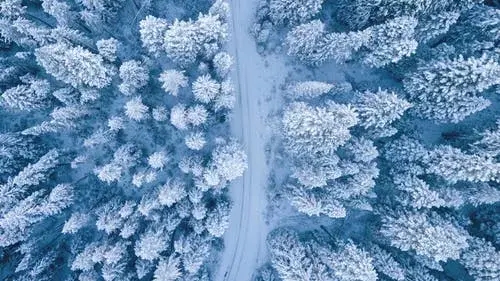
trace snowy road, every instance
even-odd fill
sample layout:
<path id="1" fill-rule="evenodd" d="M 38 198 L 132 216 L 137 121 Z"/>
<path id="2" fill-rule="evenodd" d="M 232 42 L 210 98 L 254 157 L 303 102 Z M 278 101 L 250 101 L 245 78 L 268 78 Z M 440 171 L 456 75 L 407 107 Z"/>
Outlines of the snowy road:
<path id="1" fill-rule="evenodd" d="M 232 121 L 232 127 L 233 135 L 242 141 L 248 156 L 248 169 L 242 179 L 234 182 L 230 188 L 230 194 L 234 204 L 231 213 L 229 227 L 224 236 L 225 246 L 214 281 L 250 281 L 255 270 L 265 260 L 267 228 L 264 219 L 264 213 L 266 206 L 266 196 L 267 168 L 265 155 L 266 133 L 265 119 L 267 112 L 264 100 L 266 95 L 270 93 L 273 83 L 271 76 L 265 74 L 266 70 L 263 59 L 257 52 L 254 40 L 249 33 L 250 26 L 253 18 L 256 1 L 246 0 L 230 0 L 232 12 L 232 35 L 229 44 L 229 50 L 236 60 L 236 65 L 233 77 L 239 96 Z"/>

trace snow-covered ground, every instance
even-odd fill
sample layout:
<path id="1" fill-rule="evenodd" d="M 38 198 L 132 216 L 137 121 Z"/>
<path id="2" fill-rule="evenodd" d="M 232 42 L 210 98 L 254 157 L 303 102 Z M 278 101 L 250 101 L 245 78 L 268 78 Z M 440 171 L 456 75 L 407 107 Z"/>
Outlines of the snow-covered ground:
<path id="1" fill-rule="evenodd" d="M 234 136 L 241 140 L 248 156 L 248 169 L 242 179 L 234 182 L 230 188 L 230 193 L 233 204 L 229 225 L 224 237 L 225 248 L 219 262 L 219 267 L 214 280 L 219 281 L 250 281 L 256 269 L 266 261 L 266 237 L 269 229 L 265 222 L 268 170 L 266 161 L 265 148 L 268 138 L 268 130 L 266 124 L 266 118 L 274 106 L 275 101 L 272 97 L 273 89 L 286 75 L 286 68 L 282 60 L 275 58 L 266 58 L 273 63 L 266 63 L 265 59 L 257 53 L 255 41 L 249 31 L 251 26 L 257 1 L 247 0 L 231 0 L 232 14 L 232 34 L 229 44 L 229 50 L 236 60 L 233 78 L 239 95 L 232 119 L 232 128 Z"/>

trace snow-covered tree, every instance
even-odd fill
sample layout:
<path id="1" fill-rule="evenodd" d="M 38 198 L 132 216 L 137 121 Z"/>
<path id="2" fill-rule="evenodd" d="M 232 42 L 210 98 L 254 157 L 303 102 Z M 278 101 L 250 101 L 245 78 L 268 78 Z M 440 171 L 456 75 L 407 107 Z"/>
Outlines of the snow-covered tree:
<path id="1" fill-rule="evenodd" d="M 416 72 L 408 74 L 404 82 L 405 89 L 419 114 L 427 118 L 433 119 L 440 122 L 459 122 L 469 115 L 485 108 L 489 103 L 477 95 L 491 87 L 500 83 L 499 75 L 500 71 L 500 64 L 486 55 L 484 55 L 478 58 L 474 57 L 465 58 L 461 56 L 455 59 L 442 58 L 437 60 L 431 61 L 419 67 Z"/>
<path id="2" fill-rule="evenodd" d="M 273 266 L 276 270 L 283 281 L 306 280 L 314 280 L 316 272 L 313 271 L 315 266 L 311 258 L 307 256 L 307 253 L 305 248 L 299 240 L 298 234 L 286 229 L 279 229 L 272 232 L 268 237 L 268 241 L 267 241 L 270 252 L 270 259 Z M 321 266 L 320 264 L 316 264 L 316 266 Z"/>
<path id="3" fill-rule="evenodd" d="M 213 79 L 208 75 L 202 75 L 195 80 L 192 85 L 193 93 L 197 101 L 204 103 L 209 103 L 213 101 L 219 94 L 221 85 L 217 81 Z"/>
<path id="4" fill-rule="evenodd" d="M 158 200 L 161 205 L 165 205 L 169 207 L 180 201 L 187 196 L 186 190 L 184 185 L 180 182 L 175 180 L 170 180 L 163 185 L 159 187 Z"/>
<path id="5" fill-rule="evenodd" d="M 134 249 L 136 256 L 146 260 L 152 261 L 159 258 L 161 253 L 166 250 L 167 250 L 168 246 L 169 238 L 170 238 L 167 234 L 160 230 L 149 229 L 141 235 L 135 244 Z"/>
<path id="6" fill-rule="evenodd" d="M 142 42 L 143 46 L 151 53 L 156 56 L 158 56 L 162 53 L 164 49 L 163 45 L 165 33 L 168 27 L 168 24 L 166 20 L 149 15 L 145 19 L 141 20 L 139 24 L 140 28 L 140 35 Z"/>
<path id="7" fill-rule="evenodd" d="M 456 23 L 460 17 L 460 13 L 457 11 L 451 11 L 447 12 L 439 13 L 430 15 L 420 22 L 415 31 L 416 41 L 423 43 L 427 43 L 432 42 L 449 31 L 450 27 Z"/>
<path id="8" fill-rule="evenodd" d="M 36 50 L 35 54 L 37 61 L 46 71 L 57 79 L 76 87 L 83 86 L 89 86 L 98 88 L 102 88 L 109 85 L 114 72 L 113 68 L 109 65 L 105 63 L 102 56 L 93 53 L 79 46 L 73 47 L 67 45 L 63 43 L 57 43 L 44 46 Z"/>
<path id="9" fill-rule="evenodd" d="M 208 114 L 209 114 L 205 106 L 201 105 L 196 105 L 187 109 L 186 114 L 186 118 L 189 123 L 193 126 L 198 126 L 202 125 L 206 123 L 208 118 Z"/>
<path id="10" fill-rule="evenodd" d="M 403 193 L 397 198 L 401 203 L 406 206 L 411 206 L 417 209 L 424 208 L 428 208 L 445 206 L 446 204 L 445 200 L 440 195 L 438 191 L 432 190 L 428 184 L 423 180 L 414 175 L 398 174 L 393 179 L 396 189 L 401 191 Z"/>
<path id="11" fill-rule="evenodd" d="M 41 221 L 47 217 L 61 213 L 61 211 L 71 205 L 73 201 L 73 187 L 67 184 L 59 184 L 53 188 L 47 196 L 43 196 L 43 192 L 39 191 L 33 193 L 5 212 L 0 220 L 0 233 L 3 233 L 0 237 L 0 247 L 6 247 L 25 240 L 29 238 L 29 228 L 36 223 Z"/>
<path id="12" fill-rule="evenodd" d="M 247 161 L 247 156 L 238 143 L 234 141 L 230 141 L 229 143 L 216 147 L 212 154 L 212 162 L 214 167 L 219 175 L 224 179 L 228 181 L 231 181 L 239 177 L 241 177 L 248 166 Z"/>
<path id="13" fill-rule="evenodd" d="M 494 181 L 499 181 L 500 164 L 495 161 L 491 157 L 474 154 L 467 154 L 459 149 L 444 145 L 438 147 L 430 152 L 429 156 L 427 172 L 441 176 L 447 181 L 453 184 L 459 181 L 483 182 Z"/>
<path id="14" fill-rule="evenodd" d="M 401 117 L 407 109 L 409 109 L 412 105 L 405 100 L 400 98 L 395 93 L 389 93 L 388 91 L 379 89 L 376 93 L 369 91 L 359 95 L 359 99 L 355 106 L 359 115 L 361 125 L 366 128 L 384 128 Z"/>
<path id="15" fill-rule="evenodd" d="M 369 28 L 370 38 L 362 50 L 362 61 L 363 63 L 372 67 L 382 67 L 388 64 L 397 62 L 404 58 L 414 53 L 418 44 L 414 38 L 415 28 L 417 26 L 418 20 L 411 17 L 398 17 L 383 24 L 374 26 Z"/>
<path id="16" fill-rule="evenodd" d="M 229 216 L 230 206 L 228 202 L 220 201 L 214 209 L 209 211 L 205 220 L 205 226 L 208 232 L 215 237 L 222 237 L 224 233 L 229 226 Z"/>
<path id="17" fill-rule="evenodd" d="M 378 280 L 376 272 L 373 263 L 373 258 L 369 256 L 369 254 L 352 243 L 348 243 L 342 247 L 340 251 L 332 252 L 326 250 L 320 251 L 320 259 L 334 272 L 331 274 L 341 281 L 374 281 Z"/>
<path id="18" fill-rule="evenodd" d="M 49 172 L 53 170 L 59 162 L 59 152 L 55 149 L 48 152 L 40 158 L 33 164 L 29 164 L 25 167 L 15 176 L 9 179 L 7 183 L 0 186 L 0 202 L 6 203 L 9 202 L 14 201 L 26 192 L 27 188 L 31 186 L 35 186 L 46 180 L 49 176 Z"/>
<path id="19" fill-rule="evenodd" d="M 377 245 L 373 245 L 369 250 L 370 254 L 373 259 L 372 260 L 373 265 L 376 271 L 381 273 L 395 280 L 400 281 L 405 281 L 405 271 L 402 265 L 397 262 L 391 255 L 390 253 L 384 250 Z"/>
<path id="20" fill-rule="evenodd" d="M 319 64 L 329 59 L 330 55 L 326 49 L 325 51 L 325 37 L 326 33 L 325 28 L 325 24 L 319 20 L 314 20 L 295 27 L 287 34 L 285 41 L 287 48 L 287 54 L 296 57 L 301 60 L 311 64 Z"/>
<path id="21" fill-rule="evenodd" d="M 177 104 L 171 109 L 170 116 L 170 121 L 173 126 L 180 130 L 186 130 L 189 123 L 189 121 L 187 118 L 187 113 L 185 105 L 181 104 Z"/>
<path id="22" fill-rule="evenodd" d="M 233 58 L 226 52 L 219 52 L 214 56 L 213 61 L 214 68 L 216 72 L 219 77 L 223 78 L 227 76 L 233 64 Z"/>
<path id="23" fill-rule="evenodd" d="M 141 97 L 135 97 L 131 99 L 125 104 L 125 112 L 126 116 L 135 121 L 140 121 L 144 120 L 148 118 L 148 114 L 149 108 L 145 105 L 142 102 L 142 101 Z"/>
<path id="24" fill-rule="evenodd" d="M 173 281 L 178 280 L 182 275 L 180 259 L 172 255 L 167 258 L 169 259 L 164 259 L 160 260 L 154 272 L 154 281 Z"/>
<path id="25" fill-rule="evenodd" d="M 68 25 L 73 15 L 71 13 L 71 8 L 69 4 L 63 1 L 53 0 L 43 0 L 42 5 L 43 10 L 50 15 L 54 17 L 57 21 L 59 25 L 64 26 Z"/>
<path id="26" fill-rule="evenodd" d="M 302 82 L 298 82 L 292 85 L 287 88 L 287 95 L 294 99 L 307 98 L 307 99 L 314 98 L 321 96 L 321 95 L 329 93 L 334 87 L 332 84 L 323 82 L 315 81 L 306 81 Z"/>
<path id="27" fill-rule="evenodd" d="M 165 167 L 169 160 L 169 158 L 165 152 L 163 151 L 159 151 L 152 154 L 148 157 L 148 163 L 153 169 L 157 169 L 161 170 Z"/>
<path id="28" fill-rule="evenodd" d="M 80 213 L 73 213 L 65 223 L 62 230 L 62 233 L 69 234 L 73 234 L 77 232 L 82 228 L 90 224 L 91 219 L 89 215 L 88 214 Z"/>
<path id="29" fill-rule="evenodd" d="M 468 246 L 467 240 L 469 237 L 463 229 L 461 229 L 450 222 L 433 214 L 432 218 L 423 212 L 414 212 L 401 214 L 397 218 L 391 217 L 385 217 L 381 232 L 386 237 L 390 240 L 390 245 L 405 251 L 413 250 L 419 255 L 425 256 L 438 262 L 450 259 L 459 259 L 460 255 Z"/>
<path id="30" fill-rule="evenodd" d="M 25 84 L 10 88 L 2 93 L 0 103 L 3 107 L 14 110 L 30 111 L 42 108 L 48 105 L 49 95 L 51 90 L 50 83 L 46 80 L 40 80 L 34 79 L 30 81 L 26 81 L 30 84 Z"/>
<path id="31" fill-rule="evenodd" d="M 96 45 L 100 55 L 105 59 L 111 62 L 115 62 L 117 58 L 117 54 L 119 43 L 120 45 L 119 41 L 114 38 L 110 38 L 108 39 L 102 39 L 96 42 Z"/>
<path id="32" fill-rule="evenodd" d="M 227 24 L 221 21 L 218 15 L 200 15 L 196 21 L 183 21 L 175 20 L 167 29 L 164 33 L 163 47 L 168 57 L 181 66 L 187 66 L 195 62 L 198 56 L 203 54 L 210 56 L 212 46 L 216 46 L 215 51 L 218 51 L 218 45 L 224 42 L 227 37 Z M 214 52 L 212 56 L 216 54 Z"/>
<path id="33" fill-rule="evenodd" d="M 282 122 L 286 148 L 292 153 L 297 154 L 311 154 L 319 153 L 330 154 L 334 152 L 338 147 L 342 145 L 351 137 L 349 129 L 358 123 L 357 113 L 349 106 L 334 103 L 330 103 L 324 107 L 313 107 L 301 102 L 294 102 L 285 111 Z"/>
<path id="34" fill-rule="evenodd" d="M 205 146 L 206 142 L 206 140 L 204 134 L 200 132 L 193 132 L 195 133 L 191 133 L 185 137 L 185 143 L 187 147 L 193 150 L 200 150 Z"/>
<path id="35" fill-rule="evenodd" d="M 269 0 L 269 13 L 273 23 L 278 24 L 282 24 L 287 23 L 293 25 L 305 22 L 313 17 L 320 12 L 322 4 L 325 0 L 301 0 L 297 1 L 291 0 Z"/>
<path id="36" fill-rule="evenodd" d="M 134 60 L 124 62 L 119 69 L 119 76 L 123 82 L 119 86 L 119 90 L 126 95 L 130 95 L 135 94 L 138 90 L 146 85 L 149 79 L 149 74 L 147 69 L 139 62 Z"/>
<path id="37" fill-rule="evenodd" d="M 289 186 L 287 189 L 287 197 L 289 198 L 291 205 L 298 209 L 297 210 L 310 216 L 316 216 L 325 215 L 332 218 L 342 218 L 346 216 L 346 210 L 343 205 L 330 194 L 323 192 L 312 190 L 307 190 L 298 186 Z"/>
<path id="38" fill-rule="evenodd" d="M 184 73 L 184 72 L 176 70 L 165 70 L 167 71 L 163 71 L 160 75 L 159 80 L 162 84 L 162 88 L 168 93 L 174 96 L 177 96 L 180 88 L 185 88 L 188 84 L 188 80 Z"/>
<path id="39" fill-rule="evenodd" d="M 500 278 L 500 254 L 490 242 L 484 240 L 484 239 L 475 238 L 471 240 L 469 248 L 462 254 L 461 261 L 470 274 L 475 280 L 480 281 L 494 280 Z"/>

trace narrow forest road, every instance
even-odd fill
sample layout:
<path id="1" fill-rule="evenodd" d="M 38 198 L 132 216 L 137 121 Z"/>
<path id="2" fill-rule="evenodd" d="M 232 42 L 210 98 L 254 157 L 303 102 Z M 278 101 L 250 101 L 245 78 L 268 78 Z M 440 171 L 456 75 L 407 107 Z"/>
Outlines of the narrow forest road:
<path id="1" fill-rule="evenodd" d="M 264 218 L 264 213 L 266 206 L 267 167 L 265 153 L 266 133 L 265 119 L 268 114 L 263 101 L 270 92 L 272 87 L 272 78 L 265 75 L 266 70 L 263 58 L 257 53 L 255 41 L 249 32 L 255 10 L 256 1 L 248 0 L 231 0 L 232 20 L 231 28 L 232 32 L 228 48 L 235 59 L 235 66 L 233 77 L 236 89 L 239 94 L 237 103 L 235 107 L 231 123 L 233 135 L 242 142 L 248 156 L 248 168 L 242 179 L 235 181 L 230 187 L 230 194 L 233 204 L 228 228 L 224 236 L 225 249 L 219 262 L 219 267 L 214 277 L 214 281 L 250 281 L 257 267 L 265 260 L 267 228 Z"/>

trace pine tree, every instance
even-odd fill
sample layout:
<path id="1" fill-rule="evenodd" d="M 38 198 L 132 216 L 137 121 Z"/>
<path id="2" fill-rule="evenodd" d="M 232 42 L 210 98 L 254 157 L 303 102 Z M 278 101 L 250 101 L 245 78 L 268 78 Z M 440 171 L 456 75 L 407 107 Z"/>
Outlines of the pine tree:
<path id="1" fill-rule="evenodd" d="M 91 219 L 89 215 L 88 214 L 80 213 L 73 213 L 65 223 L 62 230 L 62 233 L 67 234 L 73 234 L 77 232 L 84 227 L 88 225 L 89 225 Z"/>
<path id="2" fill-rule="evenodd" d="M 227 34 L 227 24 L 222 22 L 217 15 L 200 15 L 196 21 L 183 21 L 175 20 L 173 24 L 169 26 L 164 35 L 163 47 L 168 57 L 181 66 L 185 67 L 195 62 L 198 56 L 203 54 L 210 55 L 207 51 L 209 51 L 206 47 L 213 43 L 216 46 L 226 40 Z"/>
<path id="3" fill-rule="evenodd" d="M 316 153 L 331 154 L 340 146 L 344 144 L 351 136 L 348 129 L 358 123 L 358 118 L 354 109 L 349 106 L 331 103 L 324 107 L 313 107 L 301 102 L 297 102 L 291 104 L 285 111 L 283 118 L 283 133 L 287 150 L 294 154 L 301 155 L 307 154 L 311 155 Z"/>
<path id="4" fill-rule="evenodd" d="M 433 119 L 440 122 L 459 122 L 469 115 L 485 108 L 484 102 L 475 96 L 491 87 L 500 83 L 499 75 L 500 71 L 500 65 L 492 59 L 484 55 L 478 58 L 472 57 L 465 59 L 461 56 L 455 59 L 441 58 L 441 59 L 429 62 L 419 67 L 416 72 L 407 75 L 404 84 L 405 89 L 419 114 L 427 118 Z"/>
<path id="5" fill-rule="evenodd" d="M 271 0 L 269 3 L 270 17 L 274 24 L 283 24 L 287 23 L 291 25 L 294 25 L 308 21 L 310 19 L 320 12 L 322 3 L 325 1 L 323 0 L 302 0 L 298 1 L 288 0 Z"/>
<path id="6" fill-rule="evenodd" d="M 204 103 L 209 103 L 213 101 L 219 94 L 220 90 L 220 85 L 217 81 L 213 79 L 208 75 L 202 75 L 195 80 L 192 85 L 193 93 L 197 101 Z"/>
<path id="7" fill-rule="evenodd" d="M 320 251 L 320 259 L 333 271 L 332 275 L 337 277 L 341 281 L 377 281 L 377 274 L 373 265 L 373 260 L 366 251 L 362 250 L 352 243 L 347 243 L 346 245 L 342 246 L 340 250 L 333 252 L 326 250 Z"/>
<path id="8" fill-rule="evenodd" d="M 445 34 L 449 31 L 450 27 L 454 25 L 458 20 L 460 16 L 460 13 L 456 11 L 450 11 L 436 14 L 432 14 L 420 22 L 415 31 L 416 39 L 419 43 L 428 43 Z"/>
<path id="9" fill-rule="evenodd" d="M 114 74 L 113 68 L 104 63 L 103 59 L 100 55 L 91 53 L 90 51 L 86 50 L 79 46 L 75 47 L 71 47 L 62 43 L 58 43 L 44 46 L 36 50 L 35 54 L 37 61 L 46 71 L 57 79 L 76 87 L 83 86 L 88 86 L 102 88 L 110 84 L 112 75 Z"/>
<path id="10" fill-rule="evenodd" d="M 332 218 L 342 218 L 346 216 L 346 210 L 342 204 L 332 196 L 328 193 L 314 190 L 306 190 L 298 186 L 288 186 L 287 191 L 287 197 L 289 198 L 291 205 L 298 209 L 297 210 L 310 216 L 316 216 L 325 215 Z"/>
<path id="11" fill-rule="evenodd" d="M 248 166 L 247 161 L 247 156 L 238 143 L 234 141 L 230 141 L 229 143 L 216 147 L 212 153 L 212 163 L 215 169 L 220 176 L 227 181 L 231 181 L 239 177 L 241 177 Z"/>
<path id="12" fill-rule="evenodd" d="M 188 84 L 188 80 L 186 76 L 185 77 L 184 72 L 176 70 L 166 70 L 160 74 L 159 80 L 162 84 L 162 88 L 168 93 L 174 96 L 177 96 L 180 88 L 185 88 Z"/>
<path id="13" fill-rule="evenodd" d="M 475 280 L 480 281 L 494 280 L 500 278 L 500 254 L 491 243 L 479 238 L 473 238 L 470 243 L 470 247 L 462 254 L 461 261 L 470 274 Z"/>
<path id="14" fill-rule="evenodd" d="M 102 39 L 97 41 L 96 44 L 98 50 L 100 55 L 105 59 L 111 62 L 113 62 L 117 60 L 117 54 L 119 45 L 119 41 L 113 38 L 108 38 L 110 39 Z"/>
<path id="15" fill-rule="evenodd" d="M 268 241 L 267 241 L 270 252 L 270 259 L 273 266 L 276 270 L 283 281 L 306 280 L 312 280 L 314 272 L 311 272 L 313 265 L 311 259 L 306 255 L 306 250 L 299 240 L 298 235 L 291 231 L 284 229 L 279 229 L 272 232 L 268 237 Z"/>
<path id="16" fill-rule="evenodd" d="M 315 65 L 319 64 L 329 59 L 330 55 L 324 48 L 324 38 L 326 34 L 325 28 L 325 24 L 319 20 L 314 20 L 295 27 L 287 34 L 285 41 L 287 48 L 287 55 L 296 57 L 300 60 Z"/>
<path id="17" fill-rule="evenodd" d="M 166 153 L 163 151 L 159 151 L 152 154 L 148 157 L 148 163 L 151 168 L 156 169 L 162 170 L 170 160 Z"/>
<path id="18" fill-rule="evenodd" d="M 355 106 L 361 120 L 360 122 L 363 127 L 368 128 L 384 128 L 401 117 L 407 109 L 409 109 L 412 105 L 405 100 L 400 98 L 395 93 L 389 93 L 388 91 L 379 89 L 376 93 L 368 91 L 362 94 L 359 94 L 359 98 Z"/>
<path id="19" fill-rule="evenodd" d="M 453 184 L 459 181 L 484 182 L 491 181 L 498 181 L 499 179 L 498 173 L 500 166 L 500 164 L 495 161 L 491 157 L 472 154 L 466 154 L 459 149 L 448 146 L 440 146 L 430 152 L 427 172 L 441 176 L 448 182 Z"/>
<path id="20" fill-rule="evenodd" d="M 205 146 L 206 142 L 204 134 L 200 132 L 193 132 L 195 133 L 191 133 L 185 137 L 185 143 L 187 147 L 193 150 L 201 150 Z"/>
<path id="21" fill-rule="evenodd" d="M 328 93 L 334 88 L 334 85 L 327 83 L 316 81 L 306 81 L 302 82 L 298 82 L 292 85 L 287 88 L 287 95 L 293 99 L 308 98 L 306 99 L 315 98 Z"/>
<path id="22" fill-rule="evenodd" d="M 15 87 L 7 89 L 1 96 L 0 104 L 8 109 L 26 111 L 30 111 L 46 107 L 49 103 L 49 94 L 51 90 L 50 83 L 46 80 L 42 80 L 32 79 L 34 80 L 27 81 L 29 85 L 19 85 Z"/>
<path id="23" fill-rule="evenodd" d="M 214 56 L 213 60 L 213 64 L 216 72 L 219 77 L 224 78 L 227 76 L 234 62 L 232 57 L 226 52 L 219 52 Z"/>
<path id="24" fill-rule="evenodd" d="M 189 123 L 193 126 L 200 126 L 206 123 L 208 118 L 208 110 L 202 105 L 196 105 L 187 109 L 186 114 L 186 118 Z"/>
<path id="25" fill-rule="evenodd" d="M 222 237 L 224 233 L 229 226 L 229 215 L 230 207 L 229 203 L 223 201 L 219 201 L 215 208 L 209 211 L 205 220 L 205 226 L 207 230 L 212 236 L 217 237 Z"/>
<path id="26" fill-rule="evenodd" d="M 390 253 L 384 250 L 377 245 L 373 245 L 369 250 L 370 254 L 373 258 L 372 262 L 374 267 L 376 271 L 385 275 L 395 280 L 400 281 L 405 281 L 405 271 L 401 264 L 400 264 L 392 257 Z"/>
<path id="27" fill-rule="evenodd" d="M 68 26 L 73 16 L 72 14 L 70 5 L 62 1 L 52 0 L 43 0 L 42 3 L 42 7 L 44 11 L 55 18 L 60 26 Z"/>
<path id="28" fill-rule="evenodd" d="M 158 198 L 159 203 L 168 207 L 170 207 L 179 202 L 187 196 L 186 190 L 184 185 L 180 182 L 175 180 L 170 180 L 163 185 L 159 187 Z"/>
<path id="29" fill-rule="evenodd" d="M 410 17 L 398 17 L 383 24 L 370 27 L 368 31 L 370 34 L 370 40 L 365 44 L 361 54 L 363 63 L 372 67 L 382 67 L 399 61 L 405 57 L 409 56 L 415 52 L 418 44 L 414 37 L 415 28 L 418 22 L 417 19 Z"/>
<path id="30" fill-rule="evenodd" d="M 135 121 L 140 121 L 144 120 L 148 118 L 148 114 L 149 108 L 145 105 L 142 102 L 142 101 L 141 97 L 137 97 L 130 99 L 125 105 L 125 112 L 126 116 Z"/>
<path id="31" fill-rule="evenodd" d="M 145 19 L 141 20 L 139 25 L 140 27 L 140 35 L 143 46 L 151 53 L 156 56 L 158 56 L 162 53 L 164 49 L 163 45 L 165 33 L 168 27 L 166 20 L 149 15 Z"/>
<path id="32" fill-rule="evenodd" d="M 381 230 L 382 235 L 390 239 L 390 245 L 405 251 L 413 250 L 418 254 L 432 259 L 438 262 L 450 259 L 458 259 L 460 255 L 468 246 L 467 239 L 469 238 L 465 231 L 459 228 L 443 218 L 437 217 L 433 214 L 434 218 L 430 218 L 426 213 L 422 212 L 418 213 L 408 213 L 400 214 L 398 218 L 390 217 L 385 217 L 383 223 Z"/>
<path id="33" fill-rule="evenodd" d="M 160 230 L 149 229 L 145 233 L 144 232 L 136 242 L 134 248 L 135 254 L 136 256 L 146 260 L 152 261 L 159 258 L 161 253 L 167 249 L 170 236 Z"/>
<path id="34" fill-rule="evenodd" d="M 182 276 L 181 267 L 180 261 L 178 257 L 172 255 L 166 259 L 162 259 L 158 264 L 154 272 L 154 281 L 173 281 L 178 280 Z"/>
<path id="35" fill-rule="evenodd" d="M 130 95 L 135 94 L 138 90 L 146 85 L 149 79 L 149 75 L 148 70 L 137 61 L 131 60 L 132 61 L 127 61 L 122 64 L 119 69 L 119 76 L 122 80 L 122 82 L 119 86 L 119 90 L 126 95 Z"/>
<path id="36" fill-rule="evenodd" d="M 185 105 L 181 104 L 177 104 L 171 109 L 170 114 L 170 121 L 173 126 L 180 130 L 186 130 L 189 123 L 189 122 L 187 118 L 187 113 Z"/>
<path id="37" fill-rule="evenodd" d="M 58 163 L 59 153 L 55 149 L 48 152 L 40 158 L 39 158 L 37 162 L 33 164 L 29 164 L 16 175 L 12 178 L 10 178 L 6 184 L 0 186 L 0 202 L 5 203 L 14 201 L 24 194 L 28 187 L 35 186 L 47 180 L 49 174 Z"/>

